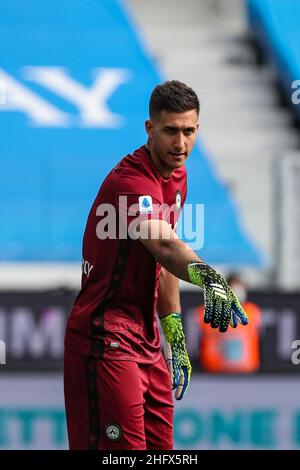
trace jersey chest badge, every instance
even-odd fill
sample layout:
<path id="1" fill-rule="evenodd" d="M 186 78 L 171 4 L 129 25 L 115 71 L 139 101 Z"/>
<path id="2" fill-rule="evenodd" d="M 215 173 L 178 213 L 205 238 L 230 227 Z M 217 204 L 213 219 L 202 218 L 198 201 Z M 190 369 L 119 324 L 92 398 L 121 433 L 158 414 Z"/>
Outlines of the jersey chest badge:
<path id="1" fill-rule="evenodd" d="M 181 207 L 181 202 L 182 200 L 180 191 L 179 190 L 176 192 L 175 201 L 175 206 L 178 211 Z"/>

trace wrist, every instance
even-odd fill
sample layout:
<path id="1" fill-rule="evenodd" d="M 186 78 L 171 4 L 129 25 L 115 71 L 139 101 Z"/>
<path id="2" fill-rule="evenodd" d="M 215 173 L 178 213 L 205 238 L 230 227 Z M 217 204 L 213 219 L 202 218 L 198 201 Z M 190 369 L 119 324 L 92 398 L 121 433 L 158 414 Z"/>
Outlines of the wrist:
<path id="1" fill-rule="evenodd" d="M 161 318 L 160 317 L 160 321 L 165 338 L 170 344 L 179 342 L 185 339 L 182 322 L 182 318 L 181 313 L 175 313 L 173 312 Z"/>
<path id="2" fill-rule="evenodd" d="M 170 315 L 180 315 L 181 317 L 181 312 L 174 309 L 175 310 L 170 310 L 169 313 L 165 313 L 161 315 L 159 315 L 159 319 L 162 320 L 169 316 Z"/>
<path id="3" fill-rule="evenodd" d="M 188 263 L 188 273 L 189 279 L 192 284 L 197 285 L 203 288 L 205 284 L 205 280 L 206 270 L 208 266 L 206 263 L 202 262 L 192 262 Z"/>

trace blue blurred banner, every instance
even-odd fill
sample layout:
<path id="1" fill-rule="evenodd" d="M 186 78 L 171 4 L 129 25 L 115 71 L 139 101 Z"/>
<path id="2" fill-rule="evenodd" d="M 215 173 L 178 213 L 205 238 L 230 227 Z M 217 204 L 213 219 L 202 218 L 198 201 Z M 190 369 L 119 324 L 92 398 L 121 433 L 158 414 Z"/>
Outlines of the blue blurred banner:
<path id="1" fill-rule="evenodd" d="M 257 40 L 263 48 L 269 59 L 275 66 L 279 77 L 283 85 L 287 97 L 300 119 L 300 56 L 299 52 L 300 38 L 300 2 L 296 0 L 248 0 L 248 12 L 250 24 Z"/>
<path id="2" fill-rule="evenodd" d="M 153 87 L 163 80 L 137 37 L 135 28 L 126 15 L 121 0 L 111 0 L 2 0 L 0 20 L 0 166 L 0 259 L 11 261 L 76 261 L 80 259 L 82 234 L 90 206 L 105 175 L 123 156 L 146 142 L 144 122 L 147 117 L 149 96 Z M 204 249 L 199 252 L 207 261 L 235 265 L 261 265 L 262 258 L 242 229 L 237 211 L 227 192 L 214 174 L 205 153 L 196 148 L 188 163 L 189 177 L 189 193 L 187 202 L 205 204 L 205 224 Z"/>

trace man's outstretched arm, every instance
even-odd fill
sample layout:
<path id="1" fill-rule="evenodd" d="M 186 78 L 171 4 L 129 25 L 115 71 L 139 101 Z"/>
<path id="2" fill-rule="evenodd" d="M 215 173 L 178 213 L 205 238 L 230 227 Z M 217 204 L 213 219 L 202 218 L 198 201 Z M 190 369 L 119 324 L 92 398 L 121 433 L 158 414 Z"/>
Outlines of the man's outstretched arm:
<path id="1" fill-rule="evenodd" d="M 160 264 L 164 267 L 172 274 L 178 278 L 199 286 L 204 289 L 205 311 L 204 321 L 209 324 L 214 328 L 218 328 L 222 332 L 226 331 L 230 323 L 235 327 L 238 321 L 244 325 L 248 323 L 247 316 L 236 296 L 228 285 L 224 278 L 211 267 L 198 257 L 194 251 L 185 243 L 179 239 L 174 231 L 167 222 L 160 220 L 145 220 L 140 223 L 140 240 L 144 245 L 150 251 Z"/>

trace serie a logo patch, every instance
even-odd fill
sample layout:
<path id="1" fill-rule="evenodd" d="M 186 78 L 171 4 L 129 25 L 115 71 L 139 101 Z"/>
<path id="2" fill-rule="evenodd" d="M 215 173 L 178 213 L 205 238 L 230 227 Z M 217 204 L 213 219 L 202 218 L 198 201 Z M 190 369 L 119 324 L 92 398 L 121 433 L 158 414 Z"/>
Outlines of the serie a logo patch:
<path id="1" fill-rule="evenodd" d="M 105 435 L 108 440 L 116 442 L 117 441 L 121 438 L 122 432 L 121 428 L 118 424 L 114 423 L 109 423 L 111 424 L 107 424 L 105 428 Z"/>
<path id="2" fill-rule="evenodd" d="M 140 214 L 145 214 L 152 213 L 153 211 L 152 197 L 150 195 L 146 195 L 144 196 L 140 196 L 139 199 L 139 206 Z"/>

